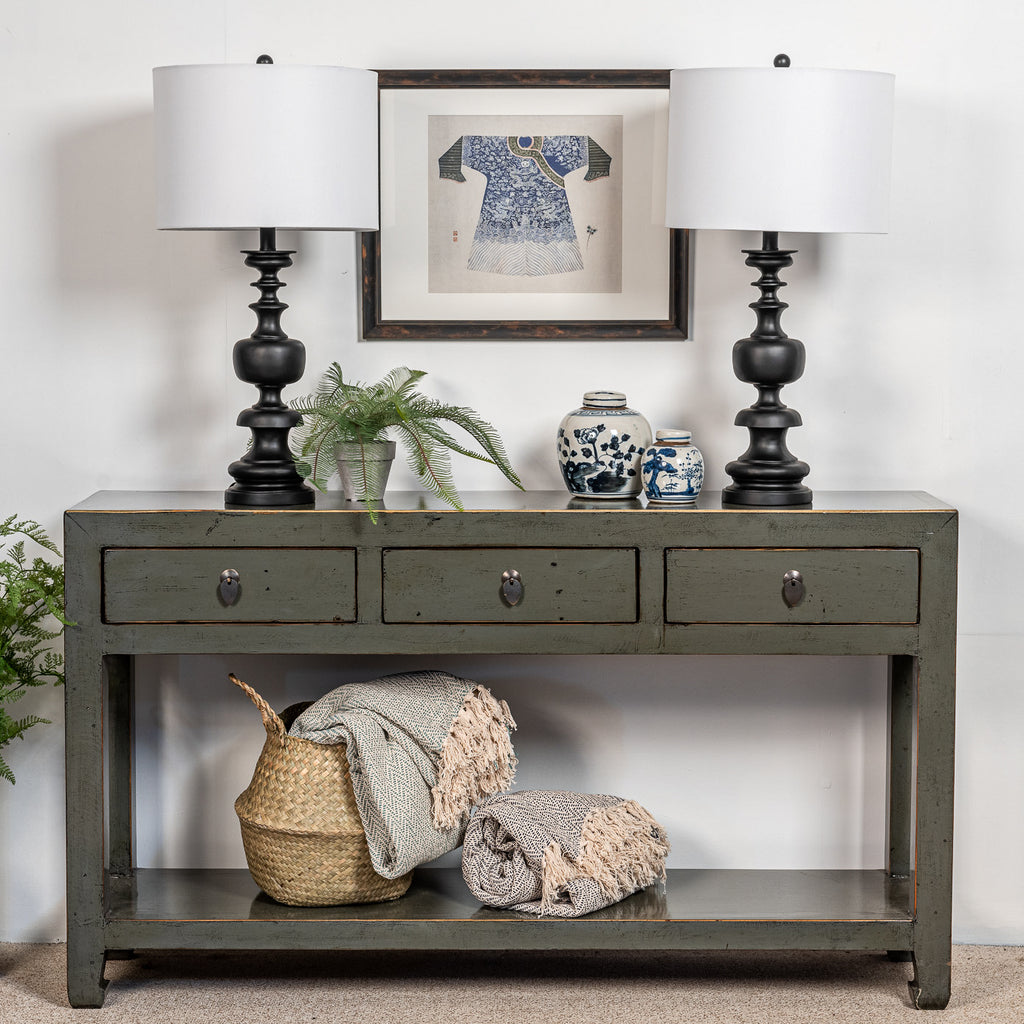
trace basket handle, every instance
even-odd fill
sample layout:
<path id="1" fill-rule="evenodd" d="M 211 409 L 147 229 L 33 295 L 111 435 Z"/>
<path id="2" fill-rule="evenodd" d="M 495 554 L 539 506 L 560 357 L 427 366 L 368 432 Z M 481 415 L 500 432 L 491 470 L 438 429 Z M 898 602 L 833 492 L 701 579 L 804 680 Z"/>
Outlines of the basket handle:
<path id="1" fill-rule="evenodd" d="M 275 736 L 283 747 L 285 741 L 286 733 L 285 725 L 267 701 L 250 686 L 230 672 L 228 678 L 246 693 L 260 712 L 264 726 L 269 736 Z"/>

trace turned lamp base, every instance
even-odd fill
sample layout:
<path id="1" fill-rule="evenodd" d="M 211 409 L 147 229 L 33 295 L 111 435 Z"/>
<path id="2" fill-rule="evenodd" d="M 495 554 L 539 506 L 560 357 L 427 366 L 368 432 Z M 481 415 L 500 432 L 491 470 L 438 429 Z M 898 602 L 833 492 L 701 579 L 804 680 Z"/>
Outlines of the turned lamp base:
<path id="1" fill-rule="evenodd" d="M 278 299 L 277 290 L 285 285 L 277 279 L 278 271 L 291 265 L 292 251 L 277 250 L 275 229 L 260 229 L 260 250 L 246 252 L 245 264 L 259 270 L 261 277 L 252 285 L 260 290 L 260 299 L 250 305 L 259 322 L 250 338 L 237 341 L 233 351 L 233 364 L 238 378 L 259 388 L 259 402 L 239 414 L 237 424 L 252 430 L 251 449 L 227 468 L 235 482 L 225 491 L 225 505 L 229 507 L 308 507 L 314 504 L 315 492 L 304 483 L 296 468 L 290 452 L 288 432 L 302 420 L 281 398 L 282 388 L 301 379 L 305 366 L 305 349 L 301 342 L 287 337 L 280 325 L 280 318 L 287 305 Z"/>
<path id="2" fill-rule="evenodd" d="M 813 493 L 801 482 L 810 470 L 808 464 L 795 458 L 785 445 L 788 428 L 802 424 L 800 414 L 782 403 L 780 393 L 783 386 L 800 378 L 804 368 L 805 352 L 802 342 L 787 336 L 781 329 L 780 318 L 788 304 L 778 299 L 778 290 L 786 284 L 778 278 L 779 271 L 792 265 L 793 250 L 779 250 L 777 232 L 764 232 L 761 250 L 745 250 L 746 264 L 760 271 L 760 279 L 754 283 L 761 293 L 759 299 L 750 305 L 757 317 L 757 324 L 750 337 L 736 342 L 733 351 L 733 370 L 740 380 L 754 384 L 758 392 L 757 402 L 737 414 L 734 424 L 748 428 L 749 448 L 737 459 L 727 464 L 726 471 L 735 482 L 723 490 L 722 502 L 733 505 L 784 507 L 810 505 Z"/>

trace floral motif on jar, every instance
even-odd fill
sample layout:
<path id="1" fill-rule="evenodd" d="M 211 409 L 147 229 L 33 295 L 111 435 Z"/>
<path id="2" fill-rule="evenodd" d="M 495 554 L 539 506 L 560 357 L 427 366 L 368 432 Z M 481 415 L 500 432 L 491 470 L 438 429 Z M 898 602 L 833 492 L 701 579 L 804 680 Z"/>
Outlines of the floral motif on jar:
<path id="1" fill-rule="evenodd" d="M 643 415 L 628 407 L 624 393 L 609 391 L 591 391 L 584 394 L 582 406 L 566 415 L 559 426 L 557 440 L 557 453 L 564 482 L 571 493 L 579 497 L 598 499 L 621 499 L 638 495 L 642 489 L 640 465 L 645 449 L 651 442 L 651 429 Z"/>

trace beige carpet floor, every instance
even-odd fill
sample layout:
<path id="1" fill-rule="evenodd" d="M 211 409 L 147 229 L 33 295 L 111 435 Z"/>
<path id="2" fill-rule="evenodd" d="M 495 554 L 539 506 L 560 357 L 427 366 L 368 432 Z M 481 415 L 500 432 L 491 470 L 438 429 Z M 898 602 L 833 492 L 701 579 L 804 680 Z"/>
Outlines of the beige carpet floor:
<path id="1" fill-rule="evenodd" d="M 750 1024 L 843 1022 L 873 1024 L 920 1019 L 908 998 L 909 965 L 890 962 L 884 955 L 855 953 L 492 953 L 274 953 L 154 954 L 108 964 L 109 985 L 103 1011 L 70 1010 L 65 995 L 65 946 L 0 944 L 0 1024 L 32 1024 L 92 1020 L 113 1024 L 247 1024 L 267 1022 L 314 1024 L 456 1024 L 648 1024 Z M 1020 1024 L 1024 1019 L 1024 947 L 956 946 L 953 963 L 953 997 L 947 1010 L 924 1017 L 948 1024 Z"/>

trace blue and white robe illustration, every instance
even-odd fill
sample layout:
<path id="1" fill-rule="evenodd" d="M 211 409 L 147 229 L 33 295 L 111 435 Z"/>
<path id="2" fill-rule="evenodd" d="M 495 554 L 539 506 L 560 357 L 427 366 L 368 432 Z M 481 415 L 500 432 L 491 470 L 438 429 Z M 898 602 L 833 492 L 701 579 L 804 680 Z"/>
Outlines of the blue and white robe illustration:
<path id="1" fill-rule="evenodd" d="M 493 136 L 465 135 L 455 142 L 438 160 L 440 177 L 464 183 L 463 166 L 484 174 L 487 182 L 468 264 L 470 270 L 514 276 L 539 276 L 583 270 L 583 260 L 565 189 L 565 176 L 586 166 L 585 182 L 609 176 L 611 157 L 588 136 Z"/>

